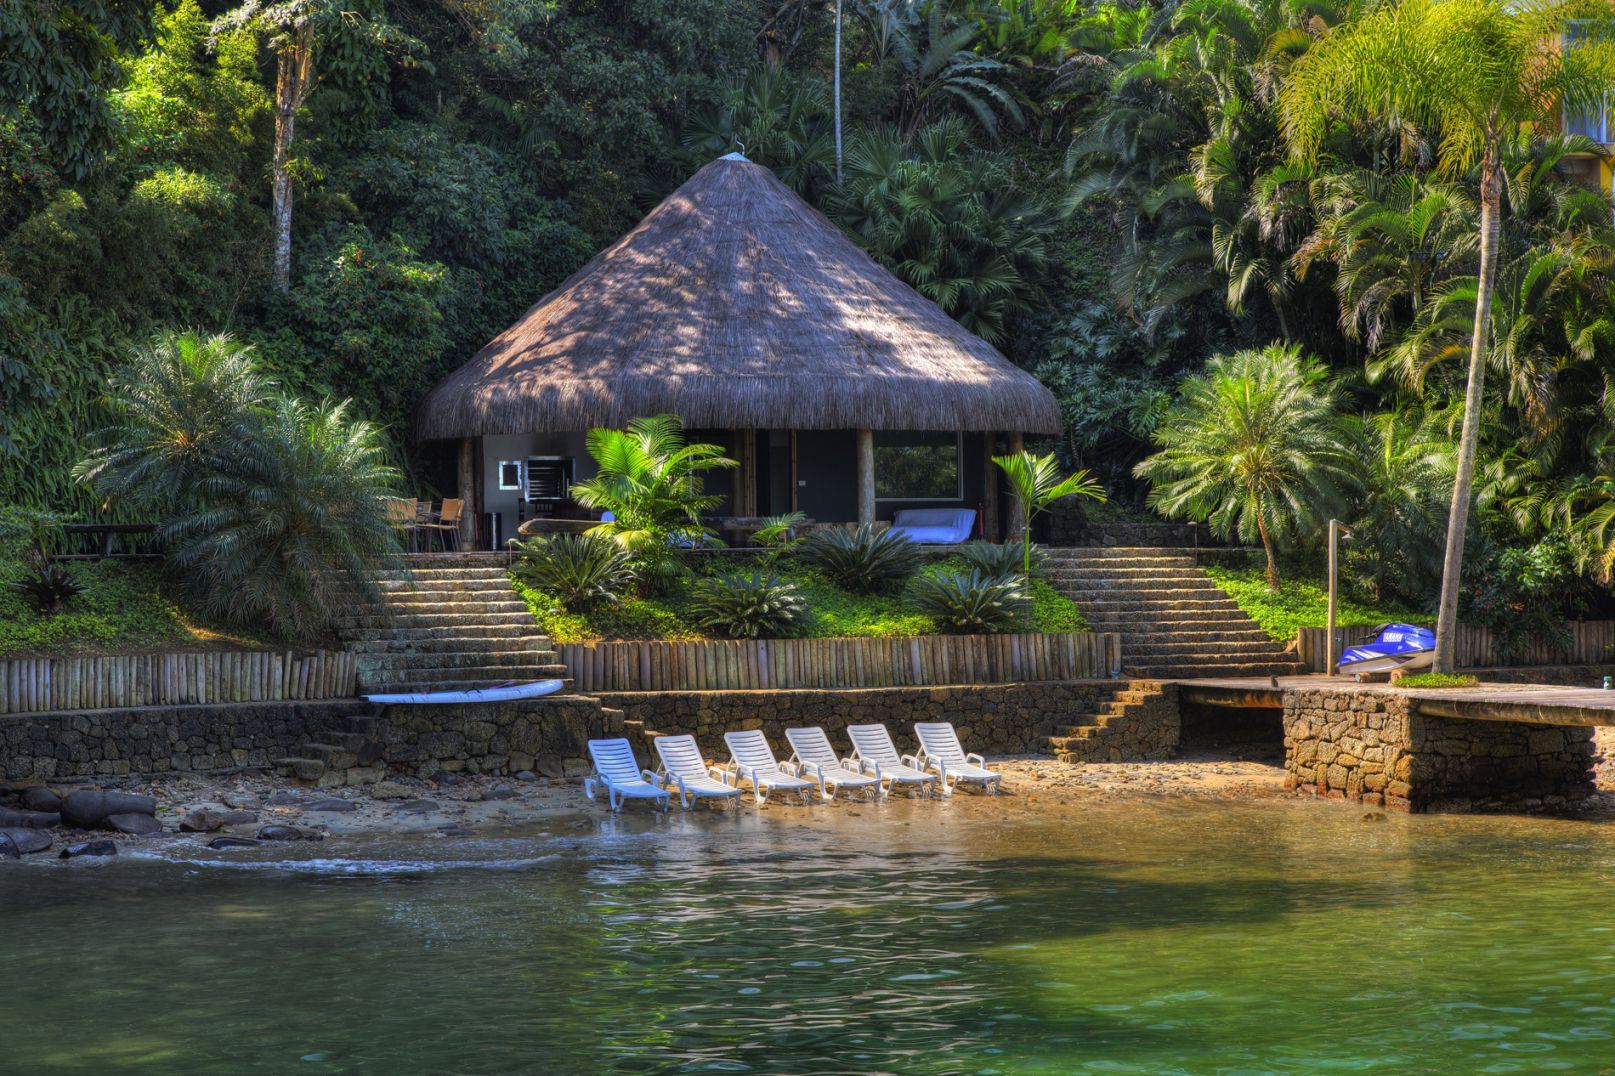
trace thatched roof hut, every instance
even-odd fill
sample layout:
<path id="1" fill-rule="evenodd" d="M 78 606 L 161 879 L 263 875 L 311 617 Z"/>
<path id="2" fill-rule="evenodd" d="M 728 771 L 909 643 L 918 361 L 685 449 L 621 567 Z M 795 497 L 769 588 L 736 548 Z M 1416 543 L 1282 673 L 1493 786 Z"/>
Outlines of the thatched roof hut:
<path id="1" fill-rule="evenodd" d="M 706 165 L 616 244 L 604 250 L 440 384 L 419 408 L 418 433 L 428 439 L 621 426 L 636 416 L 672 412 L 694 428 L 953 430 L 1054 433 L 1062 428 L 1058 403 L 1042 385 L 878 264 L 765 168 L 734 154 Z"/>

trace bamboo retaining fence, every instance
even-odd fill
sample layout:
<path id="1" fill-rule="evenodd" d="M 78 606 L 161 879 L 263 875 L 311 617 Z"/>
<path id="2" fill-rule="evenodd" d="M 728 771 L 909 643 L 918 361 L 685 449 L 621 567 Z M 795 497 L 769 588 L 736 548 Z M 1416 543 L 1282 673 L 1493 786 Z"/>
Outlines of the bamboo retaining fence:
<path id="1" fill-rule="evenodd" d="M 1118 634 L 1069 632 L 989 635 L 669 642 L 642 640 L 557 644 L 560 655 L 580 692 L 688 691 L 861 688 L 1108 678 L 1122 663 Z"/>
<path id="2" fill-rule="evenodd" d="M 1570 621 L 1571 645 L 1563 650 L 1541 641 L 1533 641 L 1521 653 L 1506 659 L 1496 653 L 1495 640 L 1489 629 L 1460 624 L 1455 642 L 1455 664 L 1463 669 L 1496 666 L 1574 665 L 1615 663 L 1615 620 Z M 1314 672 L 1324 672 L 1326 659 L 1326 628 L 1299 628 L 1297 635 L 1298 660 Z M 1370 630 L 1363 627 L 1337 628 L 1338 650 L 1359 642 Z M 1433 628 L 1432 624 L 1416 622 L 1416 626 Z"/>
<path id="3" fill-rule="evenodd" d="M 357 688 L 357 654 L 321 650 L 310 652 L 185 652 L 105 656 L 69 656 L 0 660 L 0 714 L 163 705 L 323 699 L 353 697 Z"/>

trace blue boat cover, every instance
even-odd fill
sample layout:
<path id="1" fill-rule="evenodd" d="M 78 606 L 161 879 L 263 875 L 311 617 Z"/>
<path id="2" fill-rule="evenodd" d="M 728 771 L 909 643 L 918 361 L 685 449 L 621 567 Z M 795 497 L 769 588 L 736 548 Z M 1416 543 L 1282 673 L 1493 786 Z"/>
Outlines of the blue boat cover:
<path id="1" fill-rule="evenodd" d="M 1393 656 L 1433 650 L 1435 645 L 1435 637 L 1432 631 L 1407 624 L 1396 623 L 1383 626 L 1372 642 L 1348 648 L 1343 652 L 1339 663 L 1342 668 L 1350 665 Z"/>

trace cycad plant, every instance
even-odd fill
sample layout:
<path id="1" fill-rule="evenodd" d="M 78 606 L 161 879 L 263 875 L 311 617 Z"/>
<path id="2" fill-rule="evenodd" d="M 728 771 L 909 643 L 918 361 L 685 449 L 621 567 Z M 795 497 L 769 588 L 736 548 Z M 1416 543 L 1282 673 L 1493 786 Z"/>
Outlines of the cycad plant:
<path id="1" fill-rule="evenodd" d="M 1434 670 L 1454 672 L 1456 623 L 1462 561 L 1480 433 L 1491 308 L 1501 249 L 1504 148 L 1529 130 L 1557 128 L 1562 115 L 1598 111 L 1615 86 L 1615 48 L 1607 0 L 1544 0 L 1525 4 L 1502 0 L 1400 0 L 1381 4 L 1324 37 L 1293 65 L 1280 99 L 1284 131 L 1296 158 L 1318 161 L 1340 120 L 1416 124 L 1439 133 L 1438 164 L 1448 176 L 1477 175 L 1479 192 L 1479 262 L 1462 426 L 1446 539 Z M 1564 39 L 1579 20 L 1590 20 L 1594 32 L 1573 43 Z"/>
<path id="2" fill-rule="evenodd" d="M 1029 577 L 1033 571 L 1034 561 L 1031 527 L 1032 520 L 1058 501 L 1067 497 L 1080 496 L 1103 502 L 1107 499 L 1103 488 L 1086 468 L 1063 477 L 1053 455 L 1038 456 L 1026 451 L 1015 454 L 993 457 L 994 463 L 1002 470 L 1021 509 L 1024 519 L 1022 538 L 1022 574 Z"/>
<path id="3" fill-rule="evenodd" d="M 1342 490 L 1351 485 L 1354 463 L 1346 448 L 1335 393 L 1321 364 L 1290 347 L 1272 345 L 1212 359 L 1204 373 L 1183 383 L 1179 399 L 1156 430 L 1155 439 L 1161 450 L 1135 467 L 1136 474 L 1153 482 L 1148 504 L 1163 515 L 1207 522 L 1219 537 L 1237 536 L 1242 541 L 1260 540 L 1265 554 L 1268 587 L 1278 588 L 1276 548 L 1298 534 L 1314 532 L 1330 508 L 1340 503 Z"/>
<path id="4" fill-rule="evenodd" d="M 115 380 L 110 401 L 115 421 L 97 435 L 99 446 L 76 472 L 106 499 L 154 521 L 167 553 L 166 564 L 188 606 L 214 622 L 259 629 L 284 638 L 307 639 L 321 635 L 352 594 L 373 595 L 375 571 L 395 563 L 401 547 L 385 510 L 400 477 L 389 463 L 386 442 L 374 425 L 349 418 L 342 403 L 310 407 L 274 390 L 256 371 L 250 351 L 224 337 L 185 335 L 163 337 L 134 353 L 130 366 Z"/>

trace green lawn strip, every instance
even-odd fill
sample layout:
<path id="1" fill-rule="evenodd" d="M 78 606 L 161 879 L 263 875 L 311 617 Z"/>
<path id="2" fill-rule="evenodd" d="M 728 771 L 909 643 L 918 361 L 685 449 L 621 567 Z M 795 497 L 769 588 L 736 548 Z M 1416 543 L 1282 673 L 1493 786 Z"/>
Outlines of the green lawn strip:
<path id="1" fill-rule="evenodd" d="M 118 654 L 166 650 L 233 649 L 258 644 L 256 640 L 221 635 L 188 623 L 175 604 L 162 594 L 158 566 L 150 563 L 119 561 L 91 561 L 67 563 L 70 574 L 87 589 L 70 601 L 63 612 L 49 617 L 34 611 L 26 595 L 14 585 L 26 571 L 20 560 L 0 559 L 0 657 Z"/>
<path id="2" fill-rule="evenodd" d="M 1396 680 L 1396 686 L 1411 688 L 1450 688 L 1474 686 L 1479 683 L 1478 678 L 1470 675 L 1448 674 L 1428 672 L 1404 676 Z"/>
<path id="3" fill-rule="evenodd" d="M 1291 642 L 1300 627 L 1324 627 L 1327 622 L 1327 594 L 1325 581 L 1318 579 L 1283 578 L 1277 592 L 1268 590 L 1263 569 L 1259 567 L 1235 568 L 1209 566 L 1204 570 L 1214 583 L 1225 591 L 1240 607 L 1275 640 Z M 1341 627 L 1368 626 L 1397 621 L 1420 622 L 1429 619 L 1429 613 L 1394 603 L 1363 603 L 1341 594 L 1337 606 L 1337 622 Z"/>
<path id="4" fill-rule="evenodd" d="M 556 642 L 578 642 L 605 639 L 691 640 L 715 637 L 686 618 L 693 578 L 675 594 L 648 598 L 631 597 L 583 611 L 565 612 L 552 597 L 516 582 L 515 589 L 528 604 L 541 628 Z M 797 586 L 808 612 L 792 636 L 807 638 L 846 637 L 895 637 L 936 634 L 936 625 L 930 617 L 912 611 L 904 595 L 853 595 L 837 587 L 814 571 L 789 564 L 777 568 L 777 575 Z M 1086 631 L 1087 625 L 1076 605 L 1040 578 L 1031 587 L 1033 605 L 1017 630 L 1036 632 Z M 929 562 L 921 571 L 929 575 L 961 567 L 957 562 L 945 559 Z"/>

